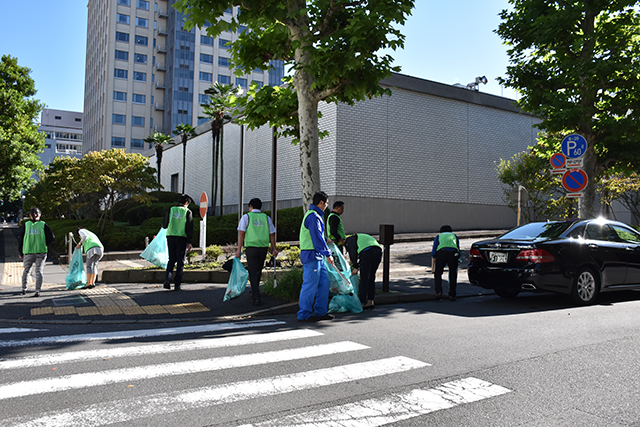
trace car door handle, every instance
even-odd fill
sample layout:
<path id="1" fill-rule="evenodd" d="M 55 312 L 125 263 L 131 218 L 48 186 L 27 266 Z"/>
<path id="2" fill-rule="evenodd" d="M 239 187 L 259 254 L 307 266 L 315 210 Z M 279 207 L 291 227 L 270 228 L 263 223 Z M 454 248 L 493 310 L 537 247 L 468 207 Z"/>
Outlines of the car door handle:
<path id="1" fill-rule="evenodd" d="M 597 249 L 598 247 L 598 245 L 594 244 L 589 244 L 589 246 L 588 244 L 589 248 L 593 249 Z"/>

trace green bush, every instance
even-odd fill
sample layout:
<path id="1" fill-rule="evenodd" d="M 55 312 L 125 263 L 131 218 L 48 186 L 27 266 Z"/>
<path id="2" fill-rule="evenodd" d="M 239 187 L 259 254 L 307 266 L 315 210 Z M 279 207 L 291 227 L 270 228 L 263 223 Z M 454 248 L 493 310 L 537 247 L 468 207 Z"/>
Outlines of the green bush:
<path id="1" fill-rule="evenodd" d="M 214 260 L 214 261 L 218 259 L 218 257 L 225 253 L 222 247 L 218 245 L 212 245 L 207 247 L 205 251 L 206 257 L 206 258 Z"/>
<path id="2" fill-rule="evenodd" d="M 277 237 L 278 241 L 299 241 L 299 232 L 303 217 L 305 212 L 304 212 L 302 207 L 296 207 L 278 210 L 277 221 Z"/>
<path id="3" fill-rule="evenodd" d="M 303 270 L 299 268 L 294 268 L 276 276 L 277 287 L 273 288 L 273 277 L 271 276 L 267 279 L 263 285 L 263 289 L 266 294 L 279 299 L 291 302 L 298 301 L 303 280 Z"/>

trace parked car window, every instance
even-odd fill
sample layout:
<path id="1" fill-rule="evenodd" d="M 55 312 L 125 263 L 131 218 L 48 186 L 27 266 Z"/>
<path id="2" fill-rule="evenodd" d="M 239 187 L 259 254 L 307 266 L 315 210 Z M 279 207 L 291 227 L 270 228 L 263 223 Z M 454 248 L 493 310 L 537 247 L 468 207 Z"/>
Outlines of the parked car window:
<path id="1" fill-rule="evenodd" d="M 608 241 L 621 241 L 609 225 L 596 223 L 589 223 L 586 228 L 585 238 L 593 240 Z"/>
<path id="2" fill-rule="evenodd" d="M 618 225 L 612 224 L 612 228 L 620 239 L 627 242 L 640 243 L 640 234 L 634 230 L 624 227 Z"/>
<path id="3" fill-rule="evenodd" d="M 585 228 L 584 225 L 581 225 L 576 227 L 567 234 L 568 239 L 569 238 L 582 238 L 584 233 Z"/>
<path id="4" fill-rule="evenodd" d="M 500 237 L 500 239 L 520 239 L 531 240 L 543 238 L 554 238 L 559 236 L 566 231 L 568 227 L 573 224 L 570 222 L 551 222 L 547 223 L 541 222 L 536 223 L 531 223 L 510 231 Z"/>

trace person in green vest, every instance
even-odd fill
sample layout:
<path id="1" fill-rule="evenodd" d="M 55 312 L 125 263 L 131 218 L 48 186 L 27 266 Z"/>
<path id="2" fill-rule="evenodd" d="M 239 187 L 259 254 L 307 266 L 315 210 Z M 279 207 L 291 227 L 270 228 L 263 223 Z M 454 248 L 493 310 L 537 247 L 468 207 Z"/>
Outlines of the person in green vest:
<path id="1" fill-rule="evenodd" d="M 164 289 L 171 289 L 170 285 L 173 273 L 174 266 L 176 266 L 176 271 L 174 279 L 174 290 L 178 292 L 181 288 L 181 283 L 187 251 L 192 249 L 193 225 L 193 216 L 191 211 L 188 207 L 192 200 L 187 194 L 182 194 L 179 199 L 177 206 L 173 206 L 166 214 L 164 218 L 162 227 L 166 229 L 167 243 L 169 255 L 165 276 Z"/>
<path id="2" fill-rule="evenodd" d="M 97 236 L 92 232 L 83 228 L 77 228 L 76 231 L 80 239 L 75 248 L 80 249 L 82 246 L 86 257 L 86 264 L 87 284 L 86 288 L 90 289 L 95 287 L 95 283 L 97 275 L 97 267 L 98 263 L 102 258 L 104 254 L 104 249 L 103 245 Z"/>
<path id="3" fill-rule="evenodd" d="M 357 274 L 360 269 L 359 296 L 363 309 L 373 309 L 375 297 L 375 279 L 376 273 L 382 258 L 382 249 L 379 243 L 372 236 L 362 233 L 357 233 L 346 238 L 346 248 L 352 264 L 352 273 Z"/>
<path id="4" fill-rule="evenodd" d="M 33 267 L 35 267 L 35 292 L 33 297 L 39 297 L 43 281 L 43 273 L 49 245 L 54 241 L 55 237 L 51 230 L 46 223 L 40 220 L 41 216 L 40 208 L 32 207 L 29 214 L 30 219 L 21 226 L 19 240 L 19 256 L 23 261 L 22 290 L 22 295 L 25 295 L 28 289 L 27 284 L 29 275 Z"/>
<path id="5" fill-rule="evenodd" d="M 440 234 L 434 240 L 432 251 L 432 259 L 435 259 L 435 266 L 434 273 L 436 297 L 438 300 L 442 298 L 442 276 L 445 265 L 449 267 L 449 299 L 456 302 L 457 271 L 459 262 L 460 250 L 459 239 L 452 231 L 451 225 L 443 225 L 440 229 Z"/>
<path id="6" fill-rule="evenodd" d="M 244 245 L 251 288 L 251 300 L 254 305 L 261 305 L 261 299 L 259 286 L 269 245 L 271 242 L 272 254 L 274 258 L 277 256 L 276 241 L 275 237 L 276 229 L 270 217 L 261 212 L 262 202 L 259 198 L 255 198 L 249 201 L 249 212 L 243 215 L 238 225 L 238 245 L 235 257 L 239 258 Z"/>
<path id="7" fill-rule="evenodd" d="M 341 216 L 344 212 L 344 202 L 340 201 L 333 202 L 333 209 L 327 218 L 327 237 L 334 242 L 341 252 L 344 253 L 343 248 L 345 244 L 346 236 Z"/>

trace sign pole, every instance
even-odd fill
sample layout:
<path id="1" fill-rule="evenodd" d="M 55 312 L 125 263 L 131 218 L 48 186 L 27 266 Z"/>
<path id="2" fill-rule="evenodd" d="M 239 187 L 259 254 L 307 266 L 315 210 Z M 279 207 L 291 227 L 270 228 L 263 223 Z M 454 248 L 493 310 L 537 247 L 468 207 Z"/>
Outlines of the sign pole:
<path id="1" fill-rule="evenodd" d="M 200 199 L 200 214 L 202 219 L 200 223 L 200 246 L 202 250 L 202 259 L 203 261 L 206 257 L 206 220 L 208 205 L 208 200 L 206 192 L 202 192 Z"/>

